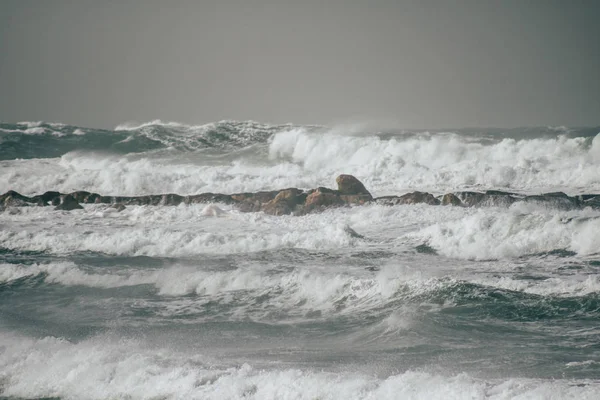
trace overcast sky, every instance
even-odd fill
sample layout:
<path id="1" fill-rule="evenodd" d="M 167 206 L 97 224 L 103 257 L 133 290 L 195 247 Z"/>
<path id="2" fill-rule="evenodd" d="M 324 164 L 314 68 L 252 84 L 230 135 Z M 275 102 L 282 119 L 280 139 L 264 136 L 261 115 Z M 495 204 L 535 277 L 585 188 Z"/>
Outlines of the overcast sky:
<path id="1" fill-rule="evenodd" d="M 94 127 L 112 127 L 122 122 L 160 119 L 197 124 L 226 119 L 328 124 L 365 121 L 424 128 L 479 126 L 571 125 L 600 125 L 600 1 L 559 0 L 471 1 L 357 1 L 353 0 L 293 1 L 58 1 L 0 0 L 0 120 L 7 122 L 44 120 Z"/>

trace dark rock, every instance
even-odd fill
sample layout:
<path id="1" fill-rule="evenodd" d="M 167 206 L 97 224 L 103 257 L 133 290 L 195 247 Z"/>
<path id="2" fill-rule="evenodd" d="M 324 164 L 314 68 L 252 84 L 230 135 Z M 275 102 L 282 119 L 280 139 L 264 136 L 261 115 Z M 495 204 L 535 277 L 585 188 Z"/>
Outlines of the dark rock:
<path id="1" fill-rule="evenodd" d="M 277 195 L 280 191 L 261 191 L 254 193 L 239 193 L 231 195 L 232 201 L 236 203 L 239 210 L 243 212 L 257 212 L 262 210 L 263 205 L 273 200 Z"/>
<path id="2" fill-rule="evenodd" d="M 177 206 L 183 202 L 184 202 L 184 197 L 176 194 L 166 194 L 162 196 L 162 200 L 161 201 L 162 205 L 175 206 Z"/>
<path id="3" fill-rule="evenodd" d="M 253 193 L 242 193 L 232 194 L 231 197 L 234 201 L 239 202 L 257 202 L 261 204 L 265 203 L 274 199 L 280 191 L 260 191 Z"/>
<path id="4" fill-rule="evenodd" d="M 539 195 L 533 195 L 524 197 L 522 200 L 528 203 L 536 203 L 548 207 L 555 208 L 563 210 L 569 210 L 581 207 L 580 206 L 580 202 L 576 198 L 567 196 L 567 195 L 561 192 L 551 193 Z"/>
<path id="5" fill-rule="evenodd" d="M 129 197 L 115 196 L 113 201 L 118 204 L 142 206 L 147 205 L 159 205 L 161 200 L 161 195 L 149 195 L 147 196 L 135 196 Z"/>
<path id="6" fill-rule="evenodd" d="M 588 201 L 588 200 L 596 198 L 600 198 L 600 194 L 581 194 L 583 195 L 578 195 L 577 198 L 582 202 Z"/>
<path id="7" fill-rule="evenodd" d="M 366 239 L 366 237 L 356 232 L 355 230 L 348 226 L 346 226 L 345 225 L 344 230 L 350 237 L 358 239 Z"/>
<path id="8" fill-rule="evenodd" d="M 563 192 L 549 192 L 551 193 L 546 193 L 542 194 L 542 196 L 547 197 L 555 197 L 566 198 L 570 198 L 570 196 L 569 196 Z"/>
<path id="9" fill-rule="evenodd" d="M 83 202 L 87 204 L 93 204 L 97 202 L 97 199 L 101 197 L 99 194 L 95 193 L 90 193 L 89 195 L 85 197 Z"/>
<path id="10" fill-rule="evenodd" d="M 148 199 L 144 200 L 143 199 L 147 196 L 138 196 L 136 200 L 134 197 L 128 196 L 111 196 L 111 203 L 120 203 L 128 205 L 143 205 L 149 203 Z"/>
<path id="11" fill-rule="evenodd" d="M 83 209 L 83 208 L 79 203 L 71 194 L 67 194 L 62 197 L 62 203 L 55 207 L 55 210 L 59 210 L 68 211 L 78 209 Z"/>
<path id="12" fill-rule="evenodd" d="M 378 204 L 389 206 L 397 205 L 399 200 L 399 196 L 383 196 L 381 197 L 375 198 L 373 201 Z"/>
<path id="13" fill-rule="evenodd" d="M 369 194 L 363 194 L 349 195 L 341 194 L 340 196 L 339 194 L 340 199 L 346 204 L 351 205 L 363 205 L 373 200 L 372 196 Z"/>
<path id="14" fill-rule="evenodd" d="M 423 203 L 431 205 L 439 205 L 440 201 L 431 194 L 426 192 L 415 191 L 415 192 L 405 194 L 401 196 L 387 196 L 376 199 L 378 203 L 386 205 L 397 205 L 414 204 L 418 204 Z"/>
<path id="15" fill-rule="evenodd" d="M 304 205 L 303 213 L 307 213 L 311 212 L 318 211 L 331 207 L 341 206 L 345 204 L 337 192 L 330 189 L 320 187 L 316 189 L 311 191 L 310 191 L 306 198 Z"/>
<path id="16" fill-rule="evenodd" d="M 336 177 L 336 182 L 338 186 L 338 190 L 340 194 L 349 195 L 364 195 L 368 196 L 371 201 L 372 197 L 370 193 L 360 181 L 352 175 L 347 175 L 343 174 Z"/>
<path id="17" fill-rule="evenodd" d="M 336 190 L 327 188 L 325 187 L 316 187 L 318 188 L 308 190 L 306 193 L 309 195 L 316 192 L 324 193 L 328 193 L 338 195 L 340 195 L 340 192 Z"/>
<path id="18" fill-rule="evenodd" d="M 437 255 L 437 251 L 433 248 L 431 247 L 427 244 L 423 243 L 423 244 L 416 246 L 415 249 L 418 252 L 416 253 L 426 254 Z"/>
<path id="19" fill-rule="evenodd" d="M 37 204 L 42 205 L 40 206 L 45 206 L 52 203 L 55 199 L 59 199 L 56 205 L 60 203 L 60 199 L 61 193 L 54 191 L 47 191 L 41 195 L 37 195 L 32 197 L 31 199 Z"/>
<path id="20" fill-rule="evenodd" d="M 586 196 L 584 200 L 580 204 L 584 207 L 590 207 L 598 209 L 600 209 L 600 195 L 592 195 L 591 197 L 588 195 L 583 195 Z"/>
<path id="21" fill-rule="evenodd" d="M 243 201 L 245 202 L 236 203 L 236 206 L 239 211 L 244 212 L 258 212 L 262 210 L 263 204 L 262 204 L 257 201 Z"/>
<path id="22" fill-rule="evenodd" d="M 440 201 L 431 194 L 426 192 L 421 192 L 417 191 L 412 193 L 406 194 L 400 197 L 402 199 L 406 201 L 405 205 L 406 204 L 411 204 L 424 203 L 430 205 L 439 205 Z"/>
<path id="23" fill-rule="evenodd" d="M 267 214 L 274 215 L 285 215 L 292 214 L 296 208 L 306 201 L 307 195 L 302 190 L 293 188 L 280 191 L 274 198 L 261 206 L 261 210 Z"/>
<path id="24" fill-rule="evenodd" d="M 109 204 L 113 203 L 113 198 L 110 196 L 99 196 L 94 199 L 94 203 L 99 204 Z"/>
<path id="25" fill-rule="evenodd" d="M 462 202 L 461 201 L 457 196 L 452 193 L 448 193 L 443 196 L 441 200 L 441 204 L 443 205 L 462 206 Z"/>
<path id="26" fill-rule="evenodd" d="M 515 196 L 516 194 L 514 193 L 501 191 L 499 190 L 486 190 L 485 194 L 487 195 L 504 196 Z"/>
<path id="27" fill-rule="evenodd" d="M 86 191 L 76 191 L 69 194 L 78 202 L 81 203 L 85 203 L 87 198 L 91 195 L 91 193 Z"/>
<path id="28" fill-rule="evenodd" d="M 20 194 L 17 191 L 10 190 L 4 194 L 0 196 L 0 203 L 5 207 L 16 207 L 27 206 L 31 203 L 35 203 L 35 201 L 28 197 Z"/>
<path id="29" fill-rule="evenodd" d="M 96 203 L 102 201 L 97 201 L 98 198 L 103 197 L 96 193 L 92 193 L 85 191 L 78 191 L 70 193 L 79 203 L 91 204 Z"/>
<path id="30" fill-rule="evenodd" d="M 231 195 L 220 194 L 208 193 L 204 193 L 200 194 L 187 196 L 183 199 L 185 204 L 208 203 L 217 203 L 230 204 L 235 203 Z"/>

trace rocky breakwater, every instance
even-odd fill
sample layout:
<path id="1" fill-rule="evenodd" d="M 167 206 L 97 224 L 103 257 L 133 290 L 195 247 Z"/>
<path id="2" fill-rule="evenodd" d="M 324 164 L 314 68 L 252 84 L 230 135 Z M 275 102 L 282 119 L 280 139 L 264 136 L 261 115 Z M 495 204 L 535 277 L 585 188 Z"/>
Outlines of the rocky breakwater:
<path id="1" fill-rule="evenodd" d="M 176 194 L 147 195 L 143 196 L 105 196 L 85 191 L 78 191 L 66 194 L 53 191 L 30 197 L 22 195 L 14 191 L 9 191 L 0 196 L 0 209 L 27 206 L 54 206 L 55 210 L 69 211 L 82 208 L 81 204 L 107 204 L 119 211 L 124 210 L 126 206 L 137 205 L 152 205 L 175 206 L 182 204 L 207 203 L 221 203 L 233 205 L 242 212 L 262 212 L 272 215 L 301 215 L 321 211 L 329 208 L 360 205 L 371 203 L 393 206 L 411 204 L 446 205 L 468 207 L 484 207 L 488 206 L 507 207 L 516 202 L 534 203 L 557 209 L 575 209 L 589 207 L 600 209 L 600 194 L 588 194 L 572 196 L 559 192 L 536 195 L 522 195 L 515 193 L 492 190 L 482 192 L 460 191 L 436 196 L 430 193 L 417 191 L 397 196 L 387 196 L 374 198 L 361 182 L 352 175 L 341 175 L 336 178 L 337 190 L 323 187 L 307 190 L 292 188 L 270 191 L 230 194 L 208 193 L 184 196 Z"/>

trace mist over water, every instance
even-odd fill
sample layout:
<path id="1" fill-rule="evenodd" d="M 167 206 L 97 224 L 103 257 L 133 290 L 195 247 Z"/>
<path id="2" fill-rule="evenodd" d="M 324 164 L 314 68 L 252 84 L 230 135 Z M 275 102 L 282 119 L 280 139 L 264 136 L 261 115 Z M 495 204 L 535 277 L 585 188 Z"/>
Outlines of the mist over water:
<path id="1" fill-rule="evenodd" d="M 243 213 L 230 205 L 128 206 L 121 212 L 102 204 L 85 204 L 83 210 L 56 211 L 49 207 L 6 207 L 0 214 L 0 396 L 15 398 L 313 399 L 460 398 L 491 399 L 597 398 L 600 394 L 600 331 L 597 326 L 600 315 L 600 209 L 591 207 L 569 210 L 525 202 L 503 207 L 477 207 L 369 204 L 301 216 L 272 216 L 259 212 Z M 108 195 L 231 193 L 289 188 L 334 187 L 337 174 L 355 174 L 375 197 L 419 190 L 439 195 L 450 191 L 494 189 L 526 194 L 562 191 L 570 195 L 600 193 L 600 128 L 447 129 L 438 131 L 372 130 L 367 128 L 261 124 L 257 122 L 224 121 L 198 126 L 155 121 L 139 125 L 127 124 L 104 130 L 40 122 L 0 123 L 0 192 L 15 190 L 25 195 L 82 190 Z"/>

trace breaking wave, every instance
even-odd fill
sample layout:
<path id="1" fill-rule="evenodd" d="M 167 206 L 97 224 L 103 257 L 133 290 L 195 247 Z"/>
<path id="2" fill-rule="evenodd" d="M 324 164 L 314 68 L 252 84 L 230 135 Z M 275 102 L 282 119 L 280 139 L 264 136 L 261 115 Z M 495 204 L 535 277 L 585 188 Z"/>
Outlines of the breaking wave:
<path id="1" fill-rule="evenodd" d="M 551 398 L 572 399 L 595 398 L 599 389 L 598 383 L 590 380 L 573 381 L 566 379 L 541 380 L 521 378 L 490 380 L 477 378 L 465 373 L 457 374 L 443 374 L 420 371 L 407 371 L 380 378 L 373 374 L 354 372 L 333 372 L 283 368 L 276 370 L 255 368 L 248 364 L 227 368 L 210 358 L 175 350 L 146 348 L 135 340 L 113 340 L 109 337 L 99 337 L 76 343 L 53 337 L 33 339 L 2 334 L 1 340 L 4 344 L 0 357 L 0 367 L 2 371 L 2 395 L 11 397 L 34 398 L 94 399 L 117 398 L 141 399 L 150 398 L 173 399 L 313 399 L 317 398 L 338 399 L 435 399 L 464 398 L 497 400 L 511 398 Z"/>
<path id="2" fill-rule="evenodd" d="M 118 126 L 115 130 L 97 130 L 66 125 L 41 123 L 0 124 L 0 187 L 31 194 L 52 190 L 87 190 L 109 195 L 135 195 L 170 192 L 191 194 L 203 191 L 229 193 L 295 187 L 331 186 L 333 178 L 340 173 L 354 174 L 376 195 L 396 194 L 410 190 L 427 190 L 435 193 L 465 189 L 502 189 L 531 192 L 563 190 L 571 194 L 600 191 L 600 178 L 596 170 L 600 159 L 600 129 L 532 128 L 517 130 L 458 130 L 454 132 L 399 131 L 394 133 L 361 130 L 357 132 L 351 128 L 262 124 L 255 122 L 224 121 L 196 126 L 154 121 L 147 124 Z"/>

